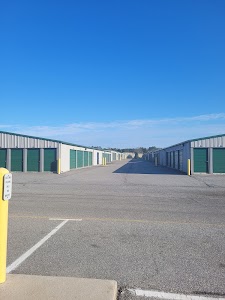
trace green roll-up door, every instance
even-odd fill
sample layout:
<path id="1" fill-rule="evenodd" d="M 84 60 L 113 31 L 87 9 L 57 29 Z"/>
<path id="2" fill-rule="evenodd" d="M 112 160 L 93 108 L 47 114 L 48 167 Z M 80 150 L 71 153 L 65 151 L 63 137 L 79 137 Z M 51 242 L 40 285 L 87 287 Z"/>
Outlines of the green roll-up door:
<path id="1" fill-rule="evenodd" d="M 77 153 L 77 168 L 80 168 L 84 166 L 83 159 L 83 151 L 78 150 Z"/>
<path id="2" fill-rule="evenodd" d="M 44 171 L 48 171 L 55 172 L 57 171 L 57 166 L 56 153 L 56 149 L 44 149 Z"/>
<path id="3" fill-rule="evenodd" d="M 221 149 L 217 148 L 219 149 L 214 148 L 213 151 L 213 173 L 225 173 L 225 149 L 223 148 Z"/>
<path id="4" fill-rule="evenodd" d="M 92 152 L 89 152 L 89 166 L 92 166 L 92 162 L 93 156 Z"/>
<path id="5" fill-rule="evenodd" d="M 0 149 L 0 167 L 5 168 L 6 168 L 6 158 L 7 150 L 5 149 Z"/>
<path id="6" fill-rule="evenodd" d="M 84 151 L 84 165 L 85 167 L 88 166 L 88 152 L 86 151 Z"/>
<path id="7" fill-rule="evenodd" d="M 23 149 L 11 149 L 11 171 L 23 171 Z"/>
<path id="8" fill-rule="evenodd" d="M 194 148 L 194 172 L 208 173 L 208 149 L 206 148 Z"/>
<path id="9" fill-rule="evenodd" d="M 27 152 L 27 171 L 32 171 L 39 172 L 40 170 L 40 150 L 38 149 L 28 149 Z"/>
<path id="10" fill-rule="evenodd" d="M 77 156 L 76 150 L 70 150 L 70 169 L 75 169 L 76 167 L 76 154 Z"/>

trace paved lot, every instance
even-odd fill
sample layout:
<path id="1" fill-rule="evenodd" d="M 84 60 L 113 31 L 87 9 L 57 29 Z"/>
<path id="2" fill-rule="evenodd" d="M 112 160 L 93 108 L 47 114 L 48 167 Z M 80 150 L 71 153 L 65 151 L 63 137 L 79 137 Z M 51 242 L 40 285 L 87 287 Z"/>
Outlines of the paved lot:
<path id="1" fill-rule="evenodd" d="M 76 170 L 60 175 L 48 173 L 13 173 L 13 197 L 10 201 L 10 208 L 8 266 L 64 221 L 55 219 L 82 219 L 82 221 L 69 220 L 29 257 L 11 272 L 13 273 L 43 275 L 68 276 L 116 280 L 121 288 L 120 300 L 129 299 L 142 299 L 142 297 L 133 296 L 126 290 L 136 288 L 169 292 L 207 295 L 225 297 L 225 176 L 217 175 L 187 176 L 167 168 L 155 167 L 150 163 L 139 160 L 115 162 L 111 165 Z"/>

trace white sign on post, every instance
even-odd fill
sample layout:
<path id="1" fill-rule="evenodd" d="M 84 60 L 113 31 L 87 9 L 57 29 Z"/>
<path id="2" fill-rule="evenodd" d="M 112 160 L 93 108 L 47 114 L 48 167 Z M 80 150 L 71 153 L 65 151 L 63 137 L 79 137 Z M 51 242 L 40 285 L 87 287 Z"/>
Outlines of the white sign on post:
<path id="1" fill-rule="evenodd" d="M 12 174 L 10 173 L 4 175 L 4 180 L 3 195 L 3 200 L 9 200 L 11 199 L 12 189 Z"/>

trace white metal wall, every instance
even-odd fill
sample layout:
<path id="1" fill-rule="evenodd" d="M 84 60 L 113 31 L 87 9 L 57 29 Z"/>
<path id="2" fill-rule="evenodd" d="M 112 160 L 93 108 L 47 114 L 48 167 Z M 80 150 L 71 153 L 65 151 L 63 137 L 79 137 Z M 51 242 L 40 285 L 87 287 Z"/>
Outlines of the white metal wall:
<path id="1" fill-rule="evenodd" d="M 93 150 L 93 165 L 98 165 L 97 162 L 97 153 L 99 153 L 99 165 L 102 165 L 102 157 L 103 151 L 99 150 Z"/>
<path id="2" fill-rule="evenodd" d="M 61 144 L 61 172 L 65 172 L 70 171 L 70 150 L 77 150 L 84 151 L 93 152 L 93 149 L 90 149 L 82 147 L 75 146 L 63 144 Z"/>
<path id="3" fill-rule="evenodd" d="M 190 159 L 191 159 L 191 153 L 190 142 L 186 142 L 186 143 L 181 144 L 169 147 L 165 149 L 161 150 L 159 150 L 159 155 L 160 165 L 166 166 L 166 155 L 167 151 L 169 153 L 175 151 L 181 150 L 183 151 L 183 155 L 182 170 L 183 172 L 187 173 L 187 160 Z"/>

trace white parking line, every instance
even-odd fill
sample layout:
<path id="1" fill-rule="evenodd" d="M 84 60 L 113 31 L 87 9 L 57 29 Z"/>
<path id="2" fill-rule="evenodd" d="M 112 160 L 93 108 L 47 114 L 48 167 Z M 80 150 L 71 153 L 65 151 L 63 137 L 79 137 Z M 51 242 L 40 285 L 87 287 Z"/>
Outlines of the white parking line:
<path id="1" fill-rule="evenodd" d="M 225 298 L 211 297 L 202 296 L 190 295 L 181 294 L 169 293 L 151 290 L 132 289 L 128 289 L 129 292 L 136 296 L 142 296 L 162 299 L 171 300 L 225 300 Z"/>
<path id="2" fill-rule="evenodd" d="M 65 220 L 62 222 L 56 227 L 48 234 L 36 244 L 31 248 L 23 254 L 11 264 L 7 267 L 6 272 L 9 273 L 14 270 L 23 262 L 33 253 L 41 246 L 52 236 L 62 227 L 69 221 L 67 220 Z"/>
<path id="3" fill-rule="evenodd" d="M 69 219 L 55 218 L 49 218 L 49 220 L 55 220 L 59 221 L 57 220 L 61 221 L 65 220 L 70 221 L 82 221 L 82 219 Z"/>

